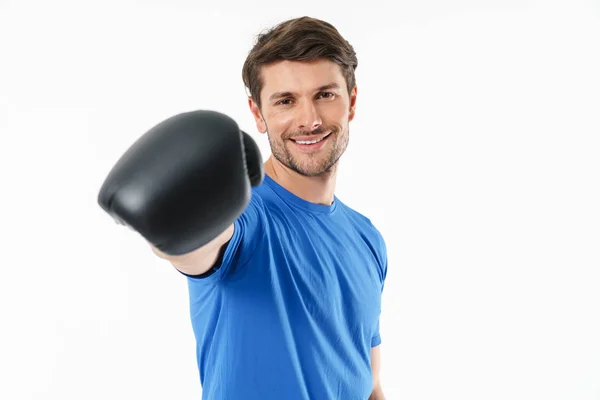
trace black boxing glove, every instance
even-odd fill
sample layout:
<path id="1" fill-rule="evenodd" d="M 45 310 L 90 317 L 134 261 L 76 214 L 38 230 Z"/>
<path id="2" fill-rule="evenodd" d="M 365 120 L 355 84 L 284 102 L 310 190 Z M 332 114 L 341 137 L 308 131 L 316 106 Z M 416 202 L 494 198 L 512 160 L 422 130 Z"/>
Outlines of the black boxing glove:
<path id="1" fill-rule="evenodd" d="M 250 199 L 252 186 L 259 186 L 264 178 L 263 162 L 260 151 L 254 140 L 239 128 L 236 122 L 226 115 L 213 111 L 198 110 L 179 114 L 165 120 L 152 128 L 136 141 L 121 157 L 107 176 L 98 194 L 98 204 L 119 223 L 131 227 L 158 249 L 168 255 L 180 255 L 193 251 L 214 239 L 233 223 L 245 209 Z"/>

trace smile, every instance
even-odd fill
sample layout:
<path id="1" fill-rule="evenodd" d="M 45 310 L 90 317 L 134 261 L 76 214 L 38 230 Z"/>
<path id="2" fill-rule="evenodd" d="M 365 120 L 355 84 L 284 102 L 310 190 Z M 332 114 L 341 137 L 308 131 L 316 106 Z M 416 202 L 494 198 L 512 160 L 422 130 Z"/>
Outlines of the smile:
<path id="1" fill-rule="evenodd" d="M 328 137 L 331 133 L 331 131 L 324 136 L 320 137 L 322 138 L 318 138 L 311 140 L 301 140 L 291 139 L 295 142 L 302 145 L 306 145 L 315 144 L 322 141 L 323 140 Z"/>
<path id="2" fill-rule="evenodd" d="M 297 149 L 302 152 L 307 152 L 311 153 L 317 151 L 318 151 L 326 145 L 327 141 L 326 139 L 330 136 L 332 132 L 330 132 L 325 135 L 320 137 L 314 138 L 305 136 L 297 139 L 290 139 L 294 144 Z"/>

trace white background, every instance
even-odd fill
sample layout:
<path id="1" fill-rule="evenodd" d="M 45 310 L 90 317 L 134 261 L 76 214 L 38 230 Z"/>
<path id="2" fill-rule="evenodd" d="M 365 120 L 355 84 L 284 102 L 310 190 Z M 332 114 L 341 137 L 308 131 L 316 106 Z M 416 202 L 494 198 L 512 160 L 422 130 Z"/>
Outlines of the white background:
<path id="1" fill-rule="evenodd" d="M 267 158 L 268 142 L 254 127 L 241 77 L 242 63 L 257 33 L 284 19 L 306 15 L 329 20 L 353 45 L 359 56 L 357 118 L 352 122 L 350 147 L 342 160 L 337 195 L 372 219 L 387 239 L 390 264 L 382 308 L 382 381 L 388 400 L 599 400 L 600 394 L 600 6 L 597 1 L 451 1 L 417 0 L 393 2 L 229 2 L 180 0 L 71 2 L 0 1 L 0 160 L 1 164 L 0 399 L 197 399 L 201 398 L 185 278 L 154 256 L 136 233 L 114 223 L 96 204 L 97 191 L 112 165 L 133 141 L 160 120 L 183 111 L 202 108 L 226 112 L 257 140 Z"/>

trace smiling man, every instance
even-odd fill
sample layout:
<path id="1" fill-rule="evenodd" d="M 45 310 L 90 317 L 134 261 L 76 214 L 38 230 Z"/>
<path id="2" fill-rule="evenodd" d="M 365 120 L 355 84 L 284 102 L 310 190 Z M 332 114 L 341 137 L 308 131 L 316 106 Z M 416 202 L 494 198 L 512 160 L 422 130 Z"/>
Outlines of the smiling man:
<path id="1" fill-rule="evenodd" d="M 387 270 L 387 260 L 384 240 L 369 220 L 340 201 L 334 194 L 339 160 L 349 144 L 349 126 L 356 112 L 357 89 L 354 72 L 357 66 L 357 57 L 352 47 L 331 24 L 321 20 L 305 17 L 283 22 L 258 37 L 243 66 L 243 80 L 250 93 L 248 102 L 259 132 L 267 135 L 272 153 L 265 163 L 265 183 L 253 192 L 256 199 L 245 213 L 246 225 L 263 228 L 249 229 L 233 242 L 249 240 L 256 249 L 245 269 L 255 269 L 256 274 L 246 272 L 249 292 L 256 285 L 271 311 L 238 327 L 249 335 L 233 378 L 230 368 L 217 372 L 218 380 L 207 369 L 205 383 L 211 375 L 213 382 L 244 382 L 238 389 L 240 398 L 331 399 L 385 399 L 379 379 L 380 353 L 379 318 L 383 285 Z M 264 312 L 253 307 L 251 314 Z M 246 286 L 237 280 L 235 285 Z"/>
<path id="2" fill-rule="evenodd" d="M 243 66 L 242 77 L 249 92 L 248 103 L 259 132 L 267 135 L 272 153 L 264 164 L 265 182 L 253 190 L 252 198 L 231 232 L 222 237 L 222 257 L 208 277 L 188 270 L 193 322 L 198 343 L 198 358 L 205 399 L 303 399 L 384 400 L 379 376 L 380 354 L 379 320 L 383 285 L 388 268 L 384 239 L 367 218 L 346 205 L 334 195 L 339 161 L 349 143 L 349 125 L 356 113 L 357 88 L 354 73 L 357 66 L 357 57 L 352 47 L 333 26 L 322 20 L 305 17 L 283 22 L 258 37 Z"/>
<path id="3" fill-rule="evenodd" d="M 357 91 L 354 73 L 358 63 L 354 49 L 330 23 L 305 16 L 283 22 L 258 37 L 243 66 L 242 77 L 249 91 L 248 104 L 258 130 L 269 138 L 271 154 L 264 164 L 255 142 L 223 114 L 200 111 L 181 114 L 154 127 L 127 152 L 108 177 L 99 196 L 100 204 L 119 221 L 128 224 L 148 239 L 156 255 L 167 260 L 188 279 L 192 325 L 197 343 L 197 360 L 204 399 L 217 400 L 367 400 L 385 400 L 380 379 L 380 321 L 382 293 L 387 272 L 386 242 L 368 218 L 350 207 L 334 194 L 340 159 L 349 145 L 350 125 L 356 113 Z"/>

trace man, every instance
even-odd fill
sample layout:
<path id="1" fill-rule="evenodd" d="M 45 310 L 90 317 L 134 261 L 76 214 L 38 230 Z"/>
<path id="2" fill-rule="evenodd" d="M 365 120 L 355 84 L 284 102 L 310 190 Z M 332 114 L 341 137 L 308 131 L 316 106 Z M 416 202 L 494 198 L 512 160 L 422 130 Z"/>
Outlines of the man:
<path id="1" fill-rule="evenodd" d="M 197 340 L 197 360 L 205 399 L 283 400 L 358 399 L 384 400 L 380 378 L 380 343 L 379 322 L 382 292 L 387 271 L 387 257 L 384 239 L 369 220 L 343 203 L 334 193 L 339 160 L 349 143 L 349 123 L 354 119 L 357 95 L 354 73 L 358 62 L 353 48 L 329 22 L 305 17 L 283 22 L 259 36 L 243 67 L 243 80 L 249 91 L 248 103 L 259 132 L 267 135 L 272 153 L 264 164 L 264 180 L 254 186 L 241 214 L 235 214 L 199 247 L 165 251 L 169 246 L 161 239 L 150 240 L 153 251 L 187 276 L 193 329 Z M 220 178 L 220 185 L 203 181 L 205 198 L 219 192 L 224 203 L 237 195 L 225 196 L 230 178 Z M 218 212 L 220 201 L 212 199 L 184 213 L 205 212 L 202 224 Z M 227 129 L 212 120 L 202 119 L 202 128 L 220 132 L 221 141 L 225 143 Z M 169 129 L 169 143 L 179 140 L 171 133 L 186 131 L 182 121 Z M 246 160 L 251 171 L 251 142 L 245 137 Z M 202 144 L 218 154 L 221 144 Z M 232 155 L 230 151 L 223 151 L 210 162 Z M 218 173 L 224 168 L 211 167 L 210 173 Z M 179 240 L 190 228 L 177 235 L 169 234 Z M 180 196 L 179 207 L 187 207 Z M 182 226 L 183 219 L 170 225 Z M 147 164 L 137 172 L 151 168 Z"/>

